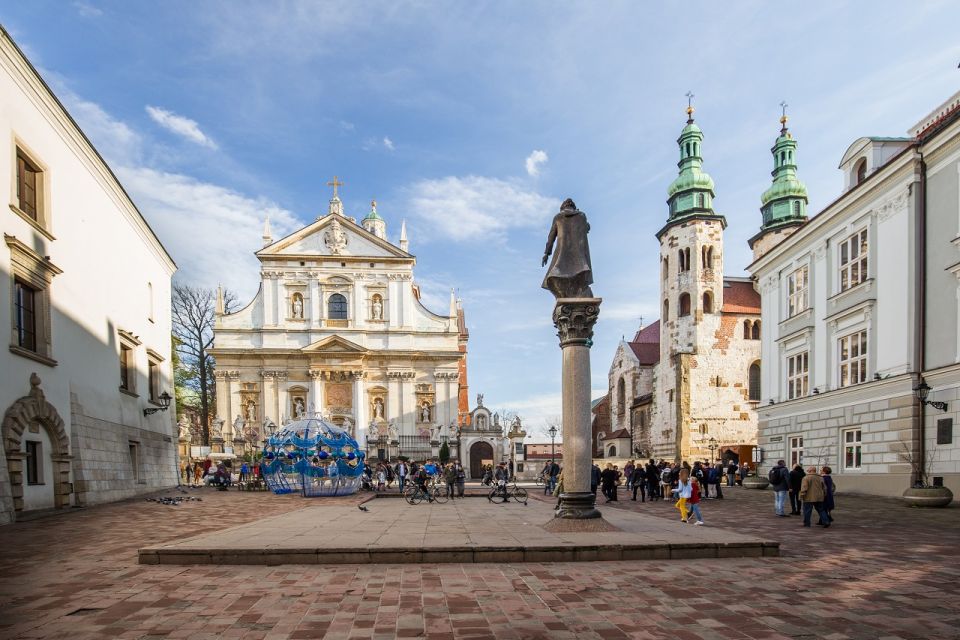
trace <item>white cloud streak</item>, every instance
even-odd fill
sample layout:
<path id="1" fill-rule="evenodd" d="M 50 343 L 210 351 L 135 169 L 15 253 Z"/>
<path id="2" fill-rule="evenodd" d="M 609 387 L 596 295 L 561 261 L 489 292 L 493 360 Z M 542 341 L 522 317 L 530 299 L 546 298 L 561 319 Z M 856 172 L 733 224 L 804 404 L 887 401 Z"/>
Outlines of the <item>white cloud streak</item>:
<path id="1" fill-rule="evenodd" d="M 196 121 L 176 114 L 163 108 L 147 105 L 146 110 L 151 119 L 168 131 L 198 145 L 212 149 L 217 149 L 216 143 L 202 131 Z"/>
<path id="2" fill-rule="evenodd" d="M 458 241 L 482 239 L 502 239 L 510 229 L 542 226 L 559 206 L 559 199 L 544 196 L 513 181 L 478 176 L 451 177 L 423 180 L 408 188 L 408 207 L 415 217 L 427 223 L 425 231 Z"/>
<path id="3" fill-rule="evenodd" d="M 541 172 L 541 167 L 546 164 L 549 158 L 547 153 L 542 150 L 535 150 L 525 159 L 525 166 L 527 174 L 532 177 L 538 177 Z"/>
<path id="4" fill-rule="evenodd" d="M 395 150 L 395 146 L 393 142 L 390 138 L 385 136 L 383 139 L 383 145 L 386 149 L 390 151 L 394 151 Z"/>

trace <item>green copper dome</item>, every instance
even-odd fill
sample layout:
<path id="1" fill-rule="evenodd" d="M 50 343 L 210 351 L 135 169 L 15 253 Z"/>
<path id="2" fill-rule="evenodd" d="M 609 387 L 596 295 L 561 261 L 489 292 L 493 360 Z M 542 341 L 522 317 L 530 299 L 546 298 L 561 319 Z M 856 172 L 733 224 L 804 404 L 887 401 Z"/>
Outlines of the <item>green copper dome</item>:
<path id="1" fill-rule="evenodd" d="M 376 208 L 376 202 L 375 200 L 371 202 L 371 210 L 364 219 L 364 221 L 369 220 L 383 220 L 383 218 L 378 215 Z"/>
<path id="2" fill-rule="evenodd" d="M 711 177 L 702 170 L 702 157 L 701 153 L 703 133 L 692 117 L 692 108 L 689 107 L 687 124 L 682 130 L 677 142 L 680 149 L 679 174 L 668 188 L 668 201 L 670 209 L 669 220 L 693 214 L 713 215 L 712 200 L 714 196 L 714 183 Z"/>
<path id="3" fill-rule="evenodd" d="M 806 187 L 797 177 L 797 143 L 786 127 L 786 115 L 781 120 L 783 127 L 771 150 L 774 159 L 773 180 L 772 184 L 761 196 L 761 209 L 763 220 L 761 231 L 806 220 L 806 209 L 808 198 Z"/>

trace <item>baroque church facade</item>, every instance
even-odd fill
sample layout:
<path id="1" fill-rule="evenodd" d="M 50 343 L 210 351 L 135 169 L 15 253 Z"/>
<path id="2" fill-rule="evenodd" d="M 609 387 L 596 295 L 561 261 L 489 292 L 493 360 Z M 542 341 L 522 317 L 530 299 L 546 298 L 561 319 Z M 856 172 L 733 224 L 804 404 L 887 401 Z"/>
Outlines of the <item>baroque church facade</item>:
<path id="1" fill-rule="evenodd" d="M 608 373 L 608 390 L 611 434 L 596 434 L 598 451 L 618 451 L 618 457 L 653 457 L 671 460 L 720 458 L 750 461 L 757 438 L 757 407 L 760 397 L 760 298 L 749 278 L 723 276 L 725 217 L 714 210 L 714 182 L 703 169 L 702 131 L 694 121 L 692 106 L 678 141 L 680 151 L 679 174 L 668 189 L 669 214 L 665 224 L 656 235 L 660 245 L 660 320 L 640 329 L 631 341 L 621 340 Z M 632 451 L 628 455 L 622 447 L 603 443 L 622 439 L 629 434 Z"/>
<path id="2" fill-rule="evenodd" d="M 334 192 L 327 214 L 288 236 L 275 241 L 266 222 L 262 248 L 255 254 L 261 263 L 259 292 L 246 306 L 228 315 L 218 301 L 213 354 L 216 360 L 217 423 L 215 429 L 225 441 L 257 443 L 277 425 L 308 415 L 321 415 L 349 429 L 371 460 L 405 455 L 415 459 L 436 455 L 440 441 L 456 442 L 457 425 L 467 420 L 466 348 L 468 339 L 462 306 L 451 291 L 450 308 L 439 314 L 424 307 L 413 272 L 417 259 L 410 252 L 404 223 L 397 244 L 388 241 L 386 221 L 377 213 L 375 201 L 360 223 L 345 214 L 334 179 Z"/>

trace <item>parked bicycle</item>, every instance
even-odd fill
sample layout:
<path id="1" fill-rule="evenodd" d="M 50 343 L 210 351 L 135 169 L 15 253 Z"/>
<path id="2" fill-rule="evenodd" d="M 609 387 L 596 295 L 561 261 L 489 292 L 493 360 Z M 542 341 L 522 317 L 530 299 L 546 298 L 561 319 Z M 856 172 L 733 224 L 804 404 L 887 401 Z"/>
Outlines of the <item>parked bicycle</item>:
<path id="1" fill-rule="evenodd" d="M 425 487 L 412 483 L 405 488 L 403 496 L 406 501 L 413 506 L 425 500 L 429 502 L 436 502 L 440 504 L 446 503 L 448 499 L 445 488 L 438 483 L 431 483 Z"/>
<path id="2" fill-rule="evenodd" d="M 488 500 L 492 502 L 499 502 L 503 503 L 507 502 L 512 498 L 518 502 L 527 505 L 528 495 L 526 490 L 518 486 L 515 481 L 509 485 L 501 479 L 494 487 L 488 495 Z"/>

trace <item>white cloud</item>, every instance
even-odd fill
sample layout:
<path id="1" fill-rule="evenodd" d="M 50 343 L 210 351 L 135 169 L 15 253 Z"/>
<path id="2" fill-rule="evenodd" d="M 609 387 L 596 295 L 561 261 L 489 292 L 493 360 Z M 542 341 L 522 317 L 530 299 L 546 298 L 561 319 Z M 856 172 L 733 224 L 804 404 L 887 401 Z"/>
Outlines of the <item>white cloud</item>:
<path id="1" fill-rule="evenodd" d="M 97 17 L 103 15 L 103 11 L 97 7 L 82 1 L 78 0 L 72 3 L 82 17 Z"/>
<path id="2" fill-rule="evenodd" d="M 341 120 L 340 119 L 339 124 L 340 129 L 345 132 L 351 132 L 355 130 L 355 125 L 349 121 Z"/>
<path id="3" fill-rule="evenodd" d="M 546 164 L 549 158 L 546 152 L 542 150 L 535 150 L 525 159 L 525 167 L 528 174 L 532 177 L 536 177 L 540 175 L 541 167 Z"/>
<path id="4" fill-rule="evenodd" d="M 395 146 L 393 142 L 390 138 L 385 136 L 383 139 L 383 145 L 386 149 L 390 151 L 394 151 L 395 150 Z"/>
<path id="5" fill-rule="evenodd" d="M 142 150 L 142 137 L 126 124 L 115 119 L 98 105 L 81 99 L 70 91 L 58 90 L 57 94 L 61 96 L 70 113 L 81 126 L 81 128 L 104 158 L 112 165 L 139 162 Z"/>
<path id="6" fill-rule="evenodd" d="M 157 124 L 171 132 L 192 142 L 211 149 L 217 149 L 216 143 L 202 132 L 197 122 L 164 109 L 147 105 L 146 110 L 149 115 Z"/>
<path id="7" fill-rule="evenodd" d="M 456 240 L 471 240 L 491 238 L 501 238 L 510 228 L 526 228 L 542 226 L 559 207 L 559 199 L 544 196 L 534 191 L 526 190 L 520 185 L 512 181 L 477 176 L 451 177 L 420 181 L 408 189 L 409 208 L 415 217 L 427 223 L 424 230 L 429 234 L 436 234 Z"/>

